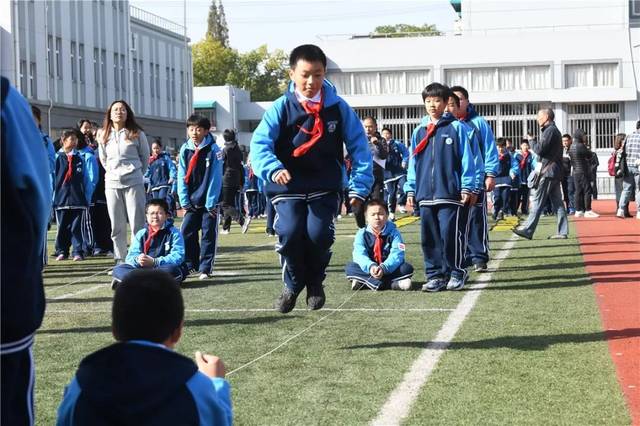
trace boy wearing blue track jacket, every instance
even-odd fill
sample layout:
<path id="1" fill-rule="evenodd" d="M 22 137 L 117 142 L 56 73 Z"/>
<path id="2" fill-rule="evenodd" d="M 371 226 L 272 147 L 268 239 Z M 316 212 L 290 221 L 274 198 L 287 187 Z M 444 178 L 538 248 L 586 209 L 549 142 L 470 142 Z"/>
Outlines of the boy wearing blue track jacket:
<path id="1" fill-rule="evenodd" d="M 321 309 L 325 301 L 323 286 L 325 271 L 331 257 L 330 249 L 335 239 L 334 219 L 343 183 L 343 141 L 352 158 L 352 169 L 349 186 L 352 205 L 360 207 L 370 192 L 373 181 L 371 156 L 364 130 L 356 114 L 336 93 L 335 87 L 324 79 L 326 72 L 326 57 L 320 48 L 314 45 L 297 46 L 291 53 L 289 74 L 292 81 L 286 93 L 278 99 L 266 113 L 253 135 L 250 154 L 253 170 L 265 182 L 266 190 L 276 211 L 275 230 L 279 239 L 276 249 L 280 253 L 285 287 L 274 305 L 281 313 L 291 312 L 299 294 L 306 286 L 308 309 Z"/>
<path id="2" fill-rule="evenodd" d="M 394 223 L 388 220 L 388 212 L 386 204 L 379 200 L 373 199 L 368 202 L 365 208 L 365 215 L 368 227 L 359 229 L 355 237 L 353 247 L 353 261 L 347 264 L 345 268 L 347 279 L 351 280 L 352 290 L 357 290 L 365 286 L 373 290 L 382 290 L 386 289 L 399 290 L 410 290 L 413 267 L 405 261 L 405 245 L 401 235 Z"/>
<path id="3" fill-rule="evenodd" d="M 158 139 L 152 143 L 151 150 L 151 155 L 149 159 L 149 166 L 144 177 L 149 179 L 148 193 L 151 199 L 165 199 L 170 207 L 168 212 L 171 217 L 175 217 L 175 204 L 173 195 L 177 190 L 177 169 L 169 154 L 163 151 L 161 141 Z"/>
<path id="4" fill-rule="evenodd" d="M 463 86 L 453 86 L 450 90 L 459 97 L 461 114 L 459 119 L 472 127 L 477 134 L 476 140 L 479 145 L 479 153 L 482 158 L 484 166 L 484 182 L 476 203 L 471 206 L 469 214 L 469 239 L 465 265 L 474 265 L 474 269 L 479 272 L 486 270 L 489 257 L 489 248 L 486 201 L 486 191 L 493 191 L 495 184 L 495 177 L 498 171 L 498 157 L 494 134 L 488 122 L 477 113 L 473 105 L 469 101 L 468 91 Z"/>
<path id="5" fill-rule="evenodd" d="M 496 143 L 498 150 L 499 170 L 495 178 L 496 185 L 493 192 L 494 206 L 493 219 L 498 220 L 504 218 L 504 212 L 509 209 L 509 198 L 512 187 L 512 182 L 518 178 L 519 172 L 518 162 L 515 157 L 506 147 L 506 142 L 504 138 L 498 138 Z"/>
<path id="6" fill-rule="evenodd" d="M 409 151 L 403 142 L 392 138 L 392 130 L 386 127 L 381 130 L 382 137 L 387 141 L 388 149 L 388 154 L 385 165 L 385 180 L 386 200 L 389 213 L 389 217 L 392 221 L 395 220 L 395 214 L 397 203 L 401 205 L 405 204 L 403 186 L 406 181 L 406 170 L 409 159 Z"/>
<path id="7" fill-rule="evenodd" d="M 189 273 L 184 261 L 185 255 L 184 240 L 182 235 L 177 228 L 173 226 L 173 221 L 170 217 L 168 204 L 166 200 L 157 198 L 148 201 L 145 208 L 146 224 L 134 237 L 126 257 L 125 263 L 116 266 L 112 273 L 112 290 L 132 271 L 141 268 L 152 268 L 162 270 L 170 274 L 179 283 L 183 281 Z"/>
<path id="8" fill-rule="evenodd" d="M 73 261 L 84 261 L 86 243 L 91 238 L 87 233 L 87 223 L 89 216 L 89 208 L 96 184 L 95 178 L 97 174 L 94 168 L 97 162 L 87 158 L 87 154 L 79 152 L 76 148 L 80 134 L 75 130 L 66 130 L 61 136 L 62 147 L 56 155 L 53 206 L 56 215 L 57 229 L 55 248 L 56 261 L 65 260 L 69 255 L 69 245 L 73 246 L 72 253 Z"/>
<path id="9" fill-rule="evenodd" d="M 179 285 L 165 272 L 153 269 L 140 269 L 130 273 L 116 289 L 113 300 L 111 329 L 116 342 L 87 356 L 82 360 L 74 377 L 64 391 L 64 396 L 57 413 L 57 426 L 112 425 L 147 425 L 170 426 L 179 425 L 230 426 L 234 422 L 229 384 L 225 379 L 225 365 L 217 356 L 195 352 L 195 362 L 173 350 L 182 336 L 184 325 L 184 302 Z"/>
<path id="10" fill-rule="evenodd" d="M 216 144 L 215 139 L 209 132 L 211 122 L 205 117 L 197 115 L 192 115 L 188 118 L 187 125 L 189 139 L 182 145 L 179 155 L 177 186 L 179 200 L 181 207 L 185 209 L 185 213 L 181 229 L 185 243 L 185 259 L 189 271 L 196 270 L 200 273 L 199 279 L 204 280 L 211 276 L 214 266 L 218 232 L 219 219 L 217 207 L 222 186 L 222 152 Z M 202 235 L 199 244 L 198 233 L 201 229 Z"/>
<path id="11" fill-rule="evenodd" d="M 448 87 L 438 83 L 432 83 L 423 90 L 422 96 L 428 115 L 423 118 L 421 123 L 413 132 L 411 142 L 411 155 L 405 188 L 409 207 L 419 207 L 422 230 L 421 236 L 427 282 L 422 286 L 422 291 L 437 292 L 445 287 L 449 290 L 460 290 L 464 285 L 467 274 L 463 264 L 466 247 L 468 206 L 473 204 L 476 200 L 477 179 L 476 168 L 470 140 L 474 135 L 450 114 L 445 112 L 451 91 Z"/>
<path id="12" fill-rule="evenodd" d="M 520 145 L 520 150 L 516 152 L 516 159 L 519 165 L 519 185 L 518 200 L 516 204 L 516 213 L 519 207 L 521 212 L 524 215 L 528 215 L 529 211 L 528 207 L 529 205 L 529 190 L 527 182 L 529 174 L 533 171 L 533 154 L 529 148 L 529 142 L 527 139 L 523 139 Z"/>

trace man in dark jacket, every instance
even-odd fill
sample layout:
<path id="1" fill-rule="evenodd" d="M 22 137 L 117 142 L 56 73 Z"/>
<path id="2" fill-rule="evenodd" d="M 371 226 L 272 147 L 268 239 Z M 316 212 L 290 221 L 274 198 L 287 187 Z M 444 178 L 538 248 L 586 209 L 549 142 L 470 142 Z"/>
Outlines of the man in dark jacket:
<path id="1" fill-rule="evenodd" d="M 575 217 L 581 217 L 596 218 L 600 216 L 591 210 L 592 191 L 591 182 L 591 165 L 593 154 L 585 144 L 585 134 L 581 129 L 577 129 L 574 133 L 573 138 L 573 142 L 569 150 L 573 177 L 575 186 L 575 206 L 576 210 Z"/>
<path id="2" fill-rule="evenodd" d="M 538 156 L 536 170 L 540 175 L 540 180 L 533 197 L 532 209 L 523 227 L 512 229 L 515 234 L 528 239 L 532 239 L 543 209 L 548 199 L 551 201 L 553 209 L 557 212 L 558 223 L 557 234 L 548 238 L 557 239 L 567 239 L 568 225 L 567 215 L 562 198 L 561 189 L 563 148 L 561 139 L 561 135 L 554 122 L 554 111 L 550 108 L 541 108 L 536 116 L 541 129 L 539 140 L 532 140 L 532 149 Z"/>
<path id="3" fill-rule="evenodd" d="M 223 154 L 224 161 L 223 166 L 223 183 L 221 197 L 221 203 L 223 215 L 223 219 L 222 234 L 229 234 L 232 219 L 236 219 L 242 228 L 242 233 L 246 233 L 251 220 L 250 216 L 245 217 L 242 212 L 236 209 L 236 200 L 240 190 L 244 184 L 244 170 L 242 162 L 243 156 L 236 139 L 236 135 L 233 130 L 227 129 L 223 132 L 224 143 Z"/>

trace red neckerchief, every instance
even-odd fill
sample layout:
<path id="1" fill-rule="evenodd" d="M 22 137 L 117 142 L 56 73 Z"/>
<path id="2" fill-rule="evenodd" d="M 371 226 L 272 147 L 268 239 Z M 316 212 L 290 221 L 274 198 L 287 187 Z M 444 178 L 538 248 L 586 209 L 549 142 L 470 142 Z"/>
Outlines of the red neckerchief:
<path id="1" fill-rule="evenodd" d="M 184 182 L 188 184 L 190 179 L 191 174 L 195 168 L 198 160 L 198 158 L 200 151 L 200 144 L 196 149 L 194 154 L 190 160 L 189 163 L 188 167 L 187 172 L 184 178 Z"/>
<path id="2" fill-rule="evenodd" d="M 153 239 L 159 233 L 162 228 L 158 228 L 155 232 L 149 226 L 148 232 L 148 236 L 144 243 L 144 254 L 148 254 L 149 249 Z"/>
<path id="3" fill-rule="evenodd" d="M 315 119 L 311 131 L 309 131 L 302 127 L 300 127 L 300 131 L 311 136 L 309 140 L 295 149 L 293 152 L 293 157 L 300 157 L 304 155 L 312 148 L 323 135 L 324 131 L 324 125 L 319 113 L 323 107 L 323 95 L 321 94 L 320 102 L 307 101 L 301 102 L 301 104 L 306 113 L 310 115 Z"/>
<path id="4" fill-rule="evenodd" d="M 378 232 L 372 229 L 372 233 L 373 233 L 376 239 L 375 241 L 373 250 L 374 254 L 374 261 L 379 265 L 383 263 L 382 256 L 382 250 L 383 240 L 381 234 L 382 231 Z"/>
<path id="5" fill-rule="evenodd" d="M 73 168 L 72 164 L 73 160 L 73 153 L 66 154 L 67 156 L 68 165 L 64 178 L 63 183 L 67 183 L 67 182 L 71 181 L 73 173 Z"/>
<path id="6" fill-rule="evenodd" d="M 519 165 L 521 170 L 525 168 L 528 157 L 530 154 L 530 152 L 528 150 L 525 154 L 524 152 L 523 155 Z"/>
<path id="7" fill-rule="evenodd" d="M 148 164 L 150 165 L 159 158 L 159 155 L 152 155 L 149 157 Z"/>
<path id="8" fill-rule="evenodd" d="M 254 175 L 254 171 L 253 171 L 252 167 L 249 167 L 249 179 L 253 179 Z"/>
<path id="9" fill-rule="evenodd" d="M 418 154 L 426 148 L 429 142 L 429 140 L 433 135 L 434 134 L 436 129 L 436 125 L 434 123 L 430 122 L 426 127 L 426 134 L 424 138 L 417 144 L 414 150 L 412 155 L 415 156 Z"/>
<path id="10" fill-rule="evenodd" d="M 505 155 L 506 154 L 499 154 L 499 161 L 502 161 Z"/>

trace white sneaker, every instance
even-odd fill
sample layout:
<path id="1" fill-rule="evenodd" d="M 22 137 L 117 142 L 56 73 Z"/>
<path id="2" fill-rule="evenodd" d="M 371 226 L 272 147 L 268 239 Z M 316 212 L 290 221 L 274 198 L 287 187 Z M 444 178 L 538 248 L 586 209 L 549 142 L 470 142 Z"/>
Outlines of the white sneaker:
<path id="1" fill-rule="evenodd" d="M 247 216 L 244 218 L 244 222 L 242 226 L 241 231 L 245 235 L 248 231 L 252 220 L 251 216 Z"/>
<path id="2" fill-rule="evenodd" d="M 585 216 L 585 215 L 584 211 L 576 211 L 575 213 L 575 217 L 581 217 Z"/>
<path id="3" fill-rule="evenodd" d="M 399 290 L 406 291 L 411 289 L 412 287 L 412 283 L 411 278 L 403 278 L 405 279 L 396 280 L 391 282 L 391 289 L 394 290 Z"/>
<path id="4" fill-rule="evenodd" d="M 407 212 L 405 208 L 403 207 L 399 207 L 398 209 L 400 213 L 405 214 Z"/>
<path id="5" fill-rule="evenodd" d="M 219 232 L 223 235 L 226 235 L 230 233 L 230 231 L 225 229 L 223 229 Z"/>
<path id="6" fill-rule="evenodd" d="M 621 218 L 625 218 L 624 210 L 622 209 L 618 209 L 616 212 L 616 217 Z"/>
<path id="7" fill-rule="evenodd" d="M 360 290 L 364 285 L 363 283 L 354 279 L 355 280 L 351 280 L 351 289 L 355 291 L 356 290 Z"/>
<path id="8" fill-rule="evenodd" d="M 601 216 L 595 212 L 591 210 L 584 212 L 584 217 L 589 218 L 597 218 Z"/>
<path id="9" fill-rule="evenodd" d="M 340 214 L 338 215 L 337 216 L 338 221 L 339 220 L 343 218 L 344 217 Z"/>
<path id="10" fill-rule="evenodd" d="M 210 276 L 210 275 L 205 273 L 201 273 L 198 278 L 200 280 L 205 280 L 211 277 Z"/>

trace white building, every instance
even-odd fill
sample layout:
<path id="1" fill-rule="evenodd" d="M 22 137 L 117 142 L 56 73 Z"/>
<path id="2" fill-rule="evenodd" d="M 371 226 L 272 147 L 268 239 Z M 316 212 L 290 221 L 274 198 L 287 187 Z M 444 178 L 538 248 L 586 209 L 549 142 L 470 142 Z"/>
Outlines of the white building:
<path id="1" fill-rule="evenodd" d="M 44 113 L 43 126 L 54 137 L 63 129 L 73 126 L 80 117 L 102 123 L 107 106 L 115 100 L 124 99 L 131 105 L 139 122 L 150 137 L 160 137 L 164 143 L 174 147 L 185 137 L 184 124 L 191 107 L 192 68 L 191 57 L 183 27 L 130 5 L 127 0 L 110 0 L 20 1 L 10 0 L 10 23 L 1 22 L 12 36 L 13 62 L 11 79 L 20 91 L 30 102 L 39 106 Z M 7 48 L 3 41 L 3 50 Z"/>

